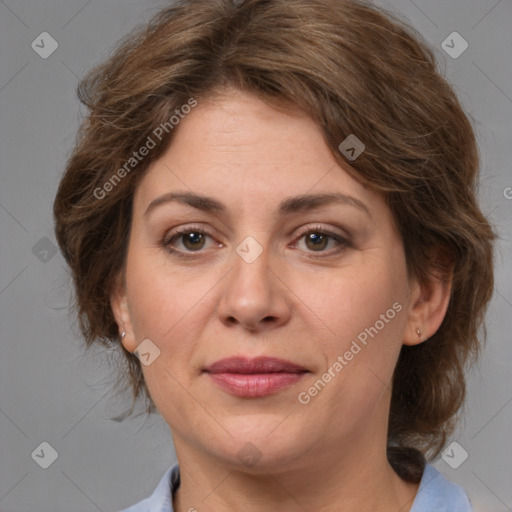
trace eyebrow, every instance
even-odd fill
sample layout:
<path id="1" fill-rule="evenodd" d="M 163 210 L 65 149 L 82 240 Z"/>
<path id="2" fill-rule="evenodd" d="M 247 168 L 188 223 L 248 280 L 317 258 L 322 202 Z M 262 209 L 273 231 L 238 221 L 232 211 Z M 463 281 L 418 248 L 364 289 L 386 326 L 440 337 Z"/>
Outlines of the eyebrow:
<path id="1" fill-rule="evenodd" d="M 340 193 L 325 193 L 321 194 L 308 194 L 291 197 L 284 200 L 279 204 L 278 213 L 281 217 L 292 214 L 320 208 L 332 204 L 340 204 L 353 206 L 362 211 L 371 217 L 370 209 L 361 201 L 354 197 Z M 190 193 L 184 193 L 170 192 L 158 197 L 151 202 L 145 211 L 143 216 L 146 217 L 154 210 L 161 205 L 173 202 L 184 204 L 208 213 L 222 214 L 227 212 L 227 208 L 219 201 L 211 197 Z"/>

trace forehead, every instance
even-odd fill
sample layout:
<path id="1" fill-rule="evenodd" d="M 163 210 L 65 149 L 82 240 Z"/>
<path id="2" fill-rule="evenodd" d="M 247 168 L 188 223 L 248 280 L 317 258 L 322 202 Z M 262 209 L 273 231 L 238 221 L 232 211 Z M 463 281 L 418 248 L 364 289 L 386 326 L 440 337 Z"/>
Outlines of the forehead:
<path id="1" fill-rule="evenodd" d="M 158 195 L 175 190 L 223 198 L 235 205 L 254 203 L 255 207 L 261 206 L 261 201 L 279 203 L 285 197 L 315 193 L 330 193 L 336 191 L 372 203 L 381 199 L 378 194 L 359 183 L 347 171 L 348 165 L 335 158 L 324 140 L 321 129 L 314 121 L 298 110 L 276 110 L 251 94 L 235 91 L 228 95 L 224 94 L 198 101 L 198 105 L 181 120 L 171 144 L 160 158 L 151 164 L 136 193 L 136 203 L 145 208 Z"/>

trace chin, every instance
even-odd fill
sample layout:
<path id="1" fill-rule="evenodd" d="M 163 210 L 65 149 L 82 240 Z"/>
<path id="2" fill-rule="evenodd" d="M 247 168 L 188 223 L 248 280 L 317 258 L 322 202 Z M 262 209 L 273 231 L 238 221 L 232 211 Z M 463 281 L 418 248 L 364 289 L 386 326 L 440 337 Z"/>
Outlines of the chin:
<path id="1" fill-rule="evenodd" d="M 287 468 L 297 459 L 301 457 L 306 447 L 304 443 L 297 434 L 282 428 L 277 421 L 270 421 L 260 424 L 255 428 L 253 424 L 242 431 L 230 431 L 232 435 L 224 447 L 223 453 L 218 455 L 223 458 L 227 464 L 233 465 L 239 469 L 252 473 L 269 472 Z M 277 429 L 281 429 L 278 435 Z"/>

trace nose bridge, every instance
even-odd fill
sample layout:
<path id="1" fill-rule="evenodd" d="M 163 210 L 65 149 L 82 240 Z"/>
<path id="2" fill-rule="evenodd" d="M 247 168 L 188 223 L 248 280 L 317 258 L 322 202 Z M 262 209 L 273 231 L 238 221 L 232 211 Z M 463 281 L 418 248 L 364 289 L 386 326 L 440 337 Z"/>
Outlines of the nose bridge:
<path id="1" fill-rule="evenodd" d="M 269 295 L 271 286 L 269 279 L 271 256 L 268 241 L 262 241 L 262 246 L 252 235 L 244 239 L 236 248 L 235 252 L 232 279 L 238 281 L 239 285 L 245 283 L 246 287 L 254 288 L 252 292 L 256 297 L 256 293 Z M 258 238 L 262 240 L 262 236 Z"/>
<path id="2" fill-rule="evenodd" d="M 269 238 L 262 235 L 258 237 L 259 241 L 253 236 L 247 236 L 235 249 L 233 256 L 233 267 L 224 286 L 218 310 L 222 321 L 232 323 L 239 323 L 252 330 L 258 329 L 272 321 L 273 324 L 281 324 L 289 318 L 289 307 L 285 295 L 285 291 L 274 274 L 273 265 L 273 257 Z"/>

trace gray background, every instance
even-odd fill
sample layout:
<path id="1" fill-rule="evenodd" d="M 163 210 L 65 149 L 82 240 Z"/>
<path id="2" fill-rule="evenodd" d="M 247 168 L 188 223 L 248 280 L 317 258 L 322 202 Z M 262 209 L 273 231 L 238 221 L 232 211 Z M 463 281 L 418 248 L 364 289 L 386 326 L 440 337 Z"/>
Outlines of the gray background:
<path id="1" fill-rule="evenodd" d="M 86 356 L 67 306 L 71 286 L 62 256 L 54 253 L 52 204 L 58 181 L 74 141 L 81 110 L 74 94 L 79 76 L 106 56 L 114 43 L 134 26 L 149 18 L 165 2 L 154 0 L 39 0 L 0 0 L 0 40 L 1 180 L 0 211 L 1 246 L 0 302 L 1 306 L 0 411 L 0 512 L 115 511 L 150 495 L 165 470 L 176 460 L 169 429 L 160 416 L 139 416 L 120 423 L 109 419 L 127 409 L 127 402 L 109 397 L 112 378 L 103 352 Z M 483 208 L 500 234 L 496 262 L 497 283 L 488 318 L 488 343 L 480 365 L 470 373 L 468 411 L 454 438 L 470 456 L 455 470 L 441 458 L 434 464 L 450 479 L 464 485 L 478 511 L 512 511 L 511 459 L 512 378 L 512 301 L 511 246 L 512 192 L 510 119 L 512 112 L 512 0 L 384 0 L 379 3 L 406 18 L 432 44 L 448 79 L 453 84 L 475 125 L 482 153 L 482 173 L 480 193 Z M 45 30 L 58 42 L 58 49 L 46 59 L 41 58 L 30 45 Z M 456 30 L 470 45 L 460 57 L 453 59 L 443 49 L 441 43 Z M 45 441 L 58 452 L 58 459 L 45 470 L 30 455 Z"/>

